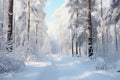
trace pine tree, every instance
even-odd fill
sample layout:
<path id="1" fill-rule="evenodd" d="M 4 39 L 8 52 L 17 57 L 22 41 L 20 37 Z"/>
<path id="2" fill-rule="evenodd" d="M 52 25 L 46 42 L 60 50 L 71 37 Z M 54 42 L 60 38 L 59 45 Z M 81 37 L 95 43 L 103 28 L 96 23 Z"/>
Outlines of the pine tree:
<path id="1" fill-rule="evenodd" d="M 88 13 L 88 34 L 89 32 L 88 39 L 88 49 L 89 57 L 93 55 L 93 37 L 92 24 L 91 11 L 91 0 L 89 0 L 87 1 Z"/>
<path id="2" fill-rule="evenodd" d="M 118 52 L 119 46 L 118 42 L 119 44 L 118 39 L 119 38 L 118 35 L 117 26 L 120 20 L 120 0 L 111 0 L 110 8 L 107 12 L 105 19 L 106 20 L 106 24 L 107 26 L 114 25 L 114 30 L 115 38 L 115 42 L 116 52 Z"/>
<path id="3" fill-rule="evenodd" d="M 13 41 L 13 4 L 14 0 L 9 0 L 9 5 L 8 18 L 8 27 L 7 38 L 8 44 L 7 48 L 8 52 L 11 52 L 13 49 L 13 44 L 12 46 L 13 42 L 12 39 Z"/>
<path id="4" fill-rule="evenodd" d="M 81 49 L 83 45 L 83 43 L 87 43 L 87 39 L 86 41 L 87 35 L 87 30 L 86 32 L 87 28 L 87 22 L 88 24 L 87 20 L 88 16 L 87 15 L 87 7 L 86 6 L 87 0 L 69 0 L 67 6 L 68 8 L 69 6 L 69 13 L 71 14 L 70 21 L 70 27 L 72 31 L 72 54 L 74 54 L 74 52 L 76 52 L 76 56 L 77 54 L 78 56 L 81 55 Z M 77 51 L 74 51 L 74 50 L 74 46 L 76 50 Z"/>
<path id="5" fill-rule="evenodd" d="M 75 53 L 73 52 L 77 52 L 76 53 L 77 56 L 78 54 L 78 44 L 77 39 L 75 40 L 75 37 L 77 37 L 77 32 L 76 34 L 75 29 L 79 27 L 79 23 L 78 25 L 79 20 L 78 17 L 79 19 L 79 14 L 80 6 L 79 8 L 80 4 L 80 1 L 78 0 L 69 0 L 67 6 L 68 7 L 70 7 L 69 11 L 71 14 L 71 18 L 70 22 L 72 23 L 70 23 L 72 34 L 72 42 L 71 40 L 72 44 L 72 55 L 74 55 Z M 74 47 L 77 49 L 75 50 L 77 51 L 74 51 Z M 74 43 L 75 41 L 75 44 L 76 46 L 74 46 Z"/>

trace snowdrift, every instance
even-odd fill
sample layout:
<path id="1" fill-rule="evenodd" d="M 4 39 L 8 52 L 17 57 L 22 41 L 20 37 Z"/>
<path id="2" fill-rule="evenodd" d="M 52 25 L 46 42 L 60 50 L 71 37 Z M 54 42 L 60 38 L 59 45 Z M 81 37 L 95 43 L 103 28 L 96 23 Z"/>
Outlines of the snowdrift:
<path id="1" fill-rule="evenodd" d="M 12 59 L 8 57 L 4 56 L 0 56 L 0 74 L 12 72 L 17 72 L 23 69 L 25 65 L 24 62 Z"/>

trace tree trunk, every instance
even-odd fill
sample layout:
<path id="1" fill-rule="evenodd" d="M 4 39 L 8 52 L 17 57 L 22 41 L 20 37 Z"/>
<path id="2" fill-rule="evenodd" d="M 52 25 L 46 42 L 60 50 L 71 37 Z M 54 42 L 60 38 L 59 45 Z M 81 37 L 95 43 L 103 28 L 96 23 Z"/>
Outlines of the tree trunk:
<path id="1" fill-rule="evenodd" d="M 8 45 L 7 49 L 10 53 L 11 52 L 13 48 L 12 43 L 13 45 L 12 41 L 13 37 L 13 31 L 12 33 L 13 27 L 13 0 L 9 0 L 9 6 L 8 10 L 9 8 L 8 19 L 8 28 L 7 37 Z"/>
<path id="2" fill-rule="evenodd" d="M 2 7 L 2 25 L 1 26 L 3 30 L 4 24 L 4 0 L 1 1 L 3 1 L 2 4 L 3 4 Z"/>
<path id="3" fill-rule="evenodd" d="M 36 24 L 36 45 L 38 42 L 38 24 Z"/>
<path id="4" fill-rule="evenodd" d="M 76 39 L 76 54 L 78 57 L 78 39 Z M 78 11 L 79 12 L 77 8 L 76 19 L 78 20 L 79 15 Z M 76 29 L 78 26 L 80 25 L 76 25 Z M 78 2 L 78 0 L 77 0 L 77 4 Z M 77 32 L 76 35 L 77 36 Z M 78 37 L 76 37 L 76 38 L 77 38 Z"/>
<path id="5" fill-rule="evenodd" d="M 88 0 L 87 4 L 88 10 L 88 34 L 89 32 L 88 37 L 88 53 L 89 57 L 93 55 L 93 43 L 92 30 L 92 25 L 91 12 L 91 0 Z"/>
<path id="6" fill-rule="evenodd" d="M 73 38 L 73 32 L 71 37 L 72 37 L 71 41 L 72 39 L 72 56 L 74 56 L 74 49 Z"/>
<path id="7" fill-rule="evenodd" d="M 16 39 L 15 35 L 16 34 L 15 31 L 16 33 L 15 25 L 15 16 L 14 14 L 13 21 L 13 36 L 14 48 L 16 47 L 16 42 L 15 37 Z"/>
<path id="8" fill-rule="evenodd" d="M 81 46 L 79 44 L 79 56 L 81 56 Z"/>
<path id="9" fill-rule="evenodd" d="M 104 38 L 105 35 L 104 30 L 105 32 L 103 22 L 103 0 L 101 0 L 100 5 L 101 3 L 101 22 L 100 20 L 101 24 L 102 36 L 102 48 L 104 54 L 105 52 L 105 36 Z"/>
<path id="10" fill-rule="evenodd" d="M 28 19 L 27 32 L 27 37 L 28 45 L 27 43 L 28 47 L 27 45 L 27 51 L 29 51 L 29 44 L 30 32 L 30 0 L 28 0 Z"/>
<path id="11" fill-rule="evenodd" d="M 78 42 L 76 40 L 76 55 L 79 56 L 78 53 Z"/>
<path id="12" fill-rule="evenodd" d="M 116 51 L 118 52 L 118 40 L 116 27 L 116 22 L 115 24 L 115 37 L 116 45 L 115 43 L 116 47 Z"/>

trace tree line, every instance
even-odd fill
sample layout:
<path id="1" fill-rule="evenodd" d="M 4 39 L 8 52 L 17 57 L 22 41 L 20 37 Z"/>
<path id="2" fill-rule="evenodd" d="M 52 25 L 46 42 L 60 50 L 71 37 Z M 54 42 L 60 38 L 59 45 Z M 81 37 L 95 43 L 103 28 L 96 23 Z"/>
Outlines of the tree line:
<path id="1" fill-rule="evenodd" d="M 118 0 L 107 0 L 106 2 L 102 0 L 68 0 L 66 7 L 70 10 L 68 11 L 70 15 L 69 25 L 68 27 L 70 28 L 71 32 L 71 49 L 73 57 L 75 55 L 79 56 L 84 55 L 90 56 L 89 57 L 93 55 L 106 56 L 111 54 L 119 53 L 120 47 L 119 48 L 120 44 L 119 40 L 120 38 L 119 34 L 120 16 L 120 9 L 119 11 L 120 5 L 120 1 Z"/>
<path id="2" fill-rule="evenodd" d="M 25 60 L 29 57 L 30 58 L 34 56 L 34 58 L 39 56 L 44 55 L 49 53 L 51 49 L 50 48 L 50 41 L 47 32 L 47 28 L 45 20 L 45 13 L 44 11 L 46 0 L 0 0 L 0 20 L 0 31 L 1 35 L 0 40 L 0 45 L 1 53 L 7 55 L 17 57 L 15 58 Z M 49 47 L 47 51 L 43 49 L 46 47 Z"/>

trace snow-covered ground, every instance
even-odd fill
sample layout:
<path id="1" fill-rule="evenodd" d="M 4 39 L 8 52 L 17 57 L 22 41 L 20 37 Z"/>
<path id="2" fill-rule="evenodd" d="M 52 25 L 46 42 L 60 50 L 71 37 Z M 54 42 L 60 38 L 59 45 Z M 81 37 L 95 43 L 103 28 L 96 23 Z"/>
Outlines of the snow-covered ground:
<path id="1" fill-rule="evenodd" d="M 112 70 L 102 71 L 104 70 L 96 70 L 95 67 L 94 61 L 90 61 L 90 59 L 86 58 L 82 58 L 67 56 L 62 56 L 64 57 L 57 55 L 50 55 L 40 60 L 42 61 L 38 62 L 30 62 L 26 63 L 26 66 L 24 70 L 20 72 L 11 74 L 12 73 L 6 74 L 4 74 L 4 78 L 2 77 L 0 77 L 0 80 L 120 80 L 120 73 Z M 3 76 L 2 74 L 1 76 Z"/>

